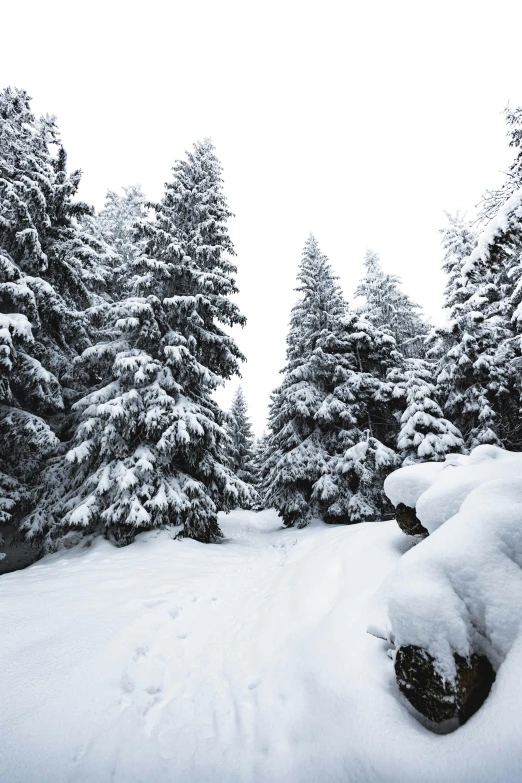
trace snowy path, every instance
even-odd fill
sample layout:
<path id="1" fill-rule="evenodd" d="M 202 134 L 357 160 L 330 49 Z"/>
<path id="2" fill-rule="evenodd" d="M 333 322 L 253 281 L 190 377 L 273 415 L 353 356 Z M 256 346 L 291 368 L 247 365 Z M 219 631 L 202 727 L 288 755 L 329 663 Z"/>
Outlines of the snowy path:
<path id="1" fill-rule="evenodd" d="M 375 591 L 409 543 L 392 522 L 339 528 L 314 525 L 303 531 L 281 530 L 275 514 L 236 512 L 222 521 L 227 540 L 218 547 L 170 540 L 165 533 L 151 535 L 120 551 L 100 540 L 91 549 L 48 558 L 27 570 L 0 578 L 0 695 L 1 783 L 219 783 L 393 782 L 414 783 L 502 780 L 475 746 L 480 714 L 453 735 L 441 738 L 423 729 L 397 699 L 391 666 L 379 642 L 365 633 L 366 624 L 379 612 Z M 488 728 L 492 742 L 502 738 Z"/>

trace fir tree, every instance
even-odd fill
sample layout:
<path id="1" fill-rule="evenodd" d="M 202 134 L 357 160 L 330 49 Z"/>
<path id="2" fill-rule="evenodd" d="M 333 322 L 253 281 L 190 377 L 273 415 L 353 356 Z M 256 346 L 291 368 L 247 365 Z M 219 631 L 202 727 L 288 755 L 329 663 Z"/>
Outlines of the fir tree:
<path id="1" fill-rule="evenodd" d="M 389 504 L 383 490 L 384 478 L 400 464 L 394 449 L 397 429 L 396 411 L 397 405 L 393 395 L 394 386 L 387 378 L 390 372 L 401 360 L 392 337 L 348 309 L 344 319 L 344 365 L 342 373 L 337 374 L 334 395 L 336 401 L 342 400 L 352 425 L 346 426 L 346 415 L 341 438 L 337 435 L 328 469 L 314 487 L 314 497 L 320 500 L 321 517 L 327 522 L 351 523 L 379 519 L 389 510 Z M 322 424 L 332 432 L 341 427 L 341 423 L 326 419 Z"/>
<path id="2" fill-rule="evenodd" d="M 229 452 L 229 463 L 232 470 L 241 480 L 250 485 L 256 485 L 254 462 L 254 438 L 248 412 L 246 400 L 240 385 L 235 392 L 230 410 L 227 429 L 230 441 Z"/>
<path id="3" fill-rule="evenodd" d="M 123 187 L 123 196 L 114 191 L 108 190 L 103 209 L 97 214 L 97 219 L 101 232 L 108 243 L 121 257 L 129 265 L 135 257 L 136 237 L 136 229 L 142 220 L 146 219 L 146 198 L 139 185 Z"/>
<path id="4" fill-rule="evenodd" d="M 468 225 L 457 219 L 450 219 L 449 225 L 442 238 L 446 252 L 443 266 L 450 275 L 446 293 L 446 305 L 449 312 L 449 325 L 436 331 L 434 355 L 439 355 L 438 393 L 444 402 L 444 410 L 463 435 L 469 448 L 484 443 L 512 446 L 516 443 L 520 428 L 518 411 L 519 397 L 516 387 L 516 375 L 511 359 L 514 348 L 512 328 L 504 299 L 503 280 L 506 276 L 504 266 L 499 258 L 495 260 L 484 251 L 484 236 L 480 237 L 478 246 Z"/>
<path id="5" fill-rule="evenodd" d="M 96 215 L 92 225 L 93 234 L 98 232 L 114 253 L 112 261 L 113 279 L 117 287 L 112 293 L 116 299 L 121 298 L 121 285 L 125 280 L 134 262 L 143 251 L 144 243 L 138 240 L 137 231 L 140 224 L 147 219 L 147 210 L 145 197 L 139 185 L 123 187 L 123 196 L 109 189 L 103 209 Z"/>
<path id="6" fill-rule="evenodd" d="M 267 457 L 264 469 L 265 504 L 275 506 L 286 525 L 305 526 L 313 515 L 330 522 L 349 522 L 378 517 L 385 501 L 379 481 L 379 470 L 390 470 L 396 463 L 394 451 L 379 440 L 380 436 L 393 440 L 396 421 L 388 410 L 392 386 L 384 380 L 395 354 L 393 338 L 349 311 L 326 258 L 320 251 L 315 239 L 312 235 L 306 243 L 298 278 L 301 298 L 293 308 L 287 344 L 287 363 L 283 382 L 273 395 L 269 421 L 271 430 L 267 445 Z M 376 486 L 371 488 L 366 478 L 373 470 Z M 351 460 L 350 449 L 358 449 L 360 458 Z M 363 450 L 369 459 L 364 464 Z"/>
<path id="7" fill-rule="evenodd" d="M 470 222 L 457 212 L 454 216 L 446 212 L 447 225 L 439 232 L 442 236 L 442 244 L 444 252 L 442 267 L 447 276 L 444 294 L 444 306 L 447 321 L 443 326 L 432 329 L 427 339 L 428 351 L 428 359 L 436 363 L 436 373 L 440 371 L 446 360 L 447 353 L 458 343 L 460 336 L 455 324 L 456 317 L 465 310 L 465 304 L 470 295 L 466 287 L 466 281 L 463 276 L 463 266 L 476 246 L 477 242 L 477 236 Z M 441 387 L 437 393 L 447 396 L 450 387 L 446 387 L 444 395 Z"/>
<path id="8" fill-rule="evenodd" d="M 461 434 L 453 424 L 443 417 L 442 411 L 436 400 L 436 388 L 432 380 L 434 376 L 434 367 L 426 361 L 418 359 L 407 359 L 403 371 L 395 370 L 390 377 L 395 384 L 394 395 L 405 398 L 406 408 L 401 417 L 401 426 L 397 440 L 397 448 L 402 460 L 403 465 L 426 461 L 443 461 L 447 453 L 457 452 L 462 453 L 464 449 L 464 442 Z"/>
<path id="9" fill-rule="evenodd" d="M 6 514 L 32 505 L 36 482 L 46 461 L 59 445 L 55 430 L 62 431 L 68 424 L 64 417 L 75 394 L 70 371 L 73 358 L 89 344 L 89 336 L 81 310 L 99 299 L 96 292 L 103 292 L 110 272 L 104 264 L 106 248 L 83 231 L 79 221 L 93 212 L 88 206 L 74 200 L 80 181 L 80 172 L 67 174 L 67 159 L 53 118 L 46 116 L 37 121 L 31 112 L 28 94 L 12 87 L 0 92 L 0 361 L 0 479 L 5 492 L 3 508 Z"/>
<path id="10" fill-rule="evenodd" d="M 463 265 L 477 246 L 477 235 L 471 223 L 458 212 L 454 215 L 446 213 L 448 223 L 446 227 L 441 230 L 444 253 L 442 268 L 447 276 L 444 305 L 450 317 L 453 309 L 465 303 L 468 298 L 468 293 L 466 289 L 466 281 L 463 276 Z"/>
<path id="11" fill-rule="evenodd" d="M 487 192 L 483 200 L 480 218 L 486 224 L 481 233 L 477 247 L 470 256 L 463 270 L 463 276 L 468 284 L 488 281 L 488 286 L 480 285 L 480 291 L 484 303 L 483 308 L 488 318 L 502 325 L 503 335 L 497 346 L 495 357 L 497 366 L 503 368 L 502 380 L 498 385 L 498 393 L 495 408 L 498 412 L 497 429 L 504 445 L 512 449 L 522 449 L 522 421 L 520 415 L 522 404 L 522 348 L 520 338 L 522 331 L 522 148 L 522 106 L 512 110 L 508 107 L 505 112 L 508 129 L 509 146 L 514 149 L 514 158 L 508 169 L 506 179 L 500 189 Z"/>
<path id="12" fill-rule="evenodd" d="M 270 434 L 267 448 L 268 454 L 264 473 L 265 505 L 276 507 L 286 526 L 304 527 L 316 511 L 312 503 L 312 495 L 315 484 L 327 467 L 328 453 L 317 415 L 333 388 L 337 349 L 342 329 L 342 317 L 345 312 L 345 304 L 327 258 L 321 252 L 315 238 L 312 234 L 306 242 L 298 276 L 300 299 L 292 310 L 289 333 L 287 339 L 287 361 L 283 383 L 273 394 L 269 417 Z M 340 401 L 335 415 L 343 417 L 344 406 Z M 333 407 L 327 403 L 323 415 L 328 417 L 327 406 L 333 414 Z"/>
<path id="13" fill-rule="evenodd" d="M 60 465 L 65 492 L 56 497 L 56 475 L 50 477 L 48 494 L 30 523 L 40 527 L 44 518 L 53 520 L 47 545 L 52 546 L 65 535 L 103 532 L 119 545 L 129 543 L 139 531 L 176 524 L 181 534 L 207 543 L 221 537 L 216 512 L 249 503 L 251 491 L 227 467 L 225 415 L 212 398 L 214 388 L 238 372 L 241 353 L 222 325 L 244 324 L 244 318 L 228 297 L 236 291 L 233 275 L 235 268 L 228 258 L 234 251 L 225 226 L 229 213 L 222 190 L 221 170 L 210 142 L 204 142 L 174 167 L 174 179 L 167 184 L 163 201 L 154 205 L 155 221 L 143 221 L 139 232 L 146 242 L 144 253 L 132 261 L 126 295 L 120 302 L 106 303 L 90 310 L 106 338 L 85 351 L 78 363 L 81 369 L 100 379 L 97 388 L 75 404 L 82 418 L 64 465 Z"/>
<path id="14" fill-rule="evenodd" d="M 398 351 L 407 357 L 420 357 L 424 355 L 424 339 L 428 332 L 428 327 L 419 314 L 420 307 L 409 298 L 399 287 L 401 281 L 398 276 L 384 273 L 378 255 L 369 249 L 365 256 L 365 274 L 356 289 L 355 295 L 365 298 L 365 303 L 360 309 L 360 313 L 375 326 L 393 337 Z"/>
<path id="15" fill-rule="evenodd" d="M 515 150 L 514 158 L 508 169 L 506 179 L 500 188 L 492 191 L 488 190 L 482 200 L 479 218 L 485 223 L 495 218 L 500 210 L 522 185 L 522 106 L 512 109 L 508 106 L 504 111 L 508 128 L 509 146 Z"/>
<path id="16" fill-rule="evenodd" d="M 258 492 L 258 496 L 253 510 L 259 511 L 265 509 L 264 490 L 264 484 L 266 477 L 266 469 L 269 452 L 268 449 L 269 437 L 265 430 L 262 435 L 254 440 L 254 453 L 252 463 L 254 478 L 254 484 Z"/>
<path id="17" fill-rule="evenodd" d="M 397 455 L 393 449 L 386 446 L 370 434 L 370 430 L 366 430 L 354 445 L 348 449 L 337 461 L 335 479 L 335 492 L 330 495 L 330 504 L 324 521 L 337 522 L 349 521 L 351 523 L 379 520 L 391 510 L 383 489 L 384 481 L 391 471 L 399 466 Z"/>

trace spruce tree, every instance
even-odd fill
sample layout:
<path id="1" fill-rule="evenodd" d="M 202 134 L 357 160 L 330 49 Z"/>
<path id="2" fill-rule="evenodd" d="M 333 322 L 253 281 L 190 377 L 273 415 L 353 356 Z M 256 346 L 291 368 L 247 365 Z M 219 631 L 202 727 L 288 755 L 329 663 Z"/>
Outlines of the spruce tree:
<path id="1" fill-rule="evenodd" d="M 393 442 L 397 422 L 389 410 L 392 386 L 384 380 L 395 356 L 394 339 L 348 310 L 327 259 L 320 251 L 313 235 L 306 243 L 298 276 L 301 298 L 293 308 L 287 342 L 287 361 L 283 383 L 273 394 L 269 422 L 272 431 L 267 441 L 267 457 L 264 469 L 265 505 L 276 507 L 286 526 L 304 527 L 314 515 L 328 522 L 348 523 L 378 517 L 385 503 L 380 474 L 396 465 L 393 449 L 378 440 L 383 437 Z"/>
<path id="2" fill-rule="evenodd" d="M 466 289 L 466 281 L 463 276 L 463 265 L 477 246 L 477 234 L 472 225 L 464 216 L 457 212 L 454 216 L 446 212 L 447 226 L 440 231 L 442 238 L 442 244 L 444 251 L 442 267 L 447 276 L 445 291 L 444 307 L 448 312 L 450 318 L 452 310 L 465 303 L 468 298 L 468 293 Z"/>
<path id="3" fill-rule="evenodd" d="M 233 398 L 228 417 L 227 429 L 230 443 L 229 450 L 229 462 L 231 470 L 244 482 L 254 486 L 256 482 L 254 463 L 254 438 L 248 412 L 248 406 L 242 389 L 239 385 Z"/>
<path id="4" fill-rule="evenodd" d="M 137 232 L 140 225 L 147 220 L 147 209 L 145 196 L 139 185 L 123 187 L 123 196 L 110 189 L 107 193 L 104 206 L 91 222 L 91 229 L 95 235 L 99 234 L 112 250 L 113 254 L 111 266 L 113 270 L 112 282 L 117 286 L 110 291 L 115 299 L 120 298 L 122 293 L 121 284 L 126 282 L 130 270 L 134 262 L 144 249 L 144 242 L 138 239 Z"/>
<path id="5" fill-rule="evenodd" d="M 395 385 L 394 395 L 404 397 L 406 408 L 400 419 L 400 429 L 397 440 L 397 449 L 404 465 L 427 461 L 443 461 L 447 453 L 462 452 L 464 448 L 464 442 L 461 434 L 451 422 L 444 418 L 440 407 L 436 400 L 436 388 L 432 380 L 434 376 L 434 367 L 429 362 L 419 359 L 407 359 L 403 369 L 394 371 L 390 376 Z"/>
<path id="6" fill-rule="evenodd" d="M 39 510 L 39 519 L 48 518 L 52 523 L 47 545 L 53 548 L 62 537 L 102 532 L 117 544 L 127 544 L 142 530 L 178 524 L 180 534 L 208 543 L 221 537 L 216 512 L 249 503 L 251 492 L 227 467 L 225 416 L 211 395 L 218 385 L 239 372 L 240 351 L 221 325 L 243 324 L 245 319 L 228 297 L 236 292 L 233 263 L 228 259 L 234 250 L 225 225 L 230 214 L 222 190 L 221 169 L 210 142 L 197 143 L 186 161 L 178 162 L 161 202 L 154 205 L 155 221 L 142 221 L 138 234 L 145 241 L 144 253 L 131 260 L 126 289 L 122 270 L 121 286 L 126 295 L 120 301 L 106 303 L 90 310 L 104 339 L 86 350 L 78 361 L 79 369 L 99 379 L 97 387 L 74 405 L 82 419 L 64 463 L 59 466 L 65 491 L 56 497 L 56 475 L 51 478 L 47 495 Z"/>
<path id="7" fill-rule="evenodd" d="M 477 235 L 471 223 L 458 212 L 454 215 L 446 212 L 447 225 L 439 232 L 442 236 L 442 244 L 444 252 L 442 267 L 447 276 L 444 294 L 444 308 L 447 322 L 443 326 L 432 329 L 427 338 L 428 352 L 428 360 L 441 360 L 444 356 L 455 344 L 458 340 L 458 335 L 454 328 L 453 321 L 469 297 L 469 292 L 466 287 L 466 281 L 463 275 L 463 266 L 477 245 Z"/>
<path id="8" fill-rule="evenodd" d="M 520 367 L 522 362 L 520 313 L 520 303 L 522 299 L 522 265 L 520 261 L 522 254 L 522 188 L 519 188 L 500 209 L 498 214 L 482 232 L 477 246 L 466 261 L 462 271 L 467 288 L 473 292 L 470 302 L 484 316 L 484 326 L 489 336 L 488 353 L 492 358 L 489 384 L 490 392 L 489 397 L 496 416 L 495 431 L 505 448 L 517 450 L 522 448 L 522 421 L 520 414 L 522 404 Z"/>
<path id="9" fill-rule="evenodd" d="M 484 225 L 476 248 L 470 256 L 463 270 L 463 276 L 467 283 L 481 281 L 480 294 L 484 303 L 482 308 L 490 320 L 502 325 L 503 334 L 497 345 L 495 356 L 496 365 L 503 369 L 495 406 L 498 412 L 497 425 L 499 436 L 506 447 L 517 450 L 522 448 L 522 420 L 520 416 L 522 405 L 522 350 L 520 340 L 522 327 L 522 106 L 512 109 L 508 107 L 505 112 L 508 129 L 509 146 L 514 150 L 514 157 L 508 169 L 506 179 L 499 190 L 486 192 L 479 217 Z"/>
<path id="10" fill-rule="evenodd" d="M 403 359 L 396 349 L 393 337 L 377 328 L 358 314 L 347 309 L 343 324 L 344 371 L 337 374 L 334 400 L 343 401 L 352 426 L 347 426 L 347 415 L 343 424 L 326 419 L 323 424 L 330 433 L 338 432 L 328 469 L 314 487 L 314 497 L 320 500 L 321 517 L 327 522 L 351 523 L 379 519 L 389 510 L 389 503 L 383 491 L 384 479 L 399 463 L 395 448 L 397 426 L 396 411 L 398 406 L 393 394 L 394 386 L 387 378 L 391 371 Z"/>
<path id="11" fill-rule="evenodd" d="M 355 295 L 365 299 L 365 303 L 360 309 L 360 313 L 375 326 L 379 329 L 389 334 L 394 338 L 397 350 L 406 357 L 424 357 L 424 339 L 429 331 L 420 314 L 420 306 L 413 302 L 399 287 L 401 281 L 398 276 L 384 273 L 378 255 L 371 250 L 367 250 L 364 261 L 365 267 L 365 273 L 355 291 Z"/>
<path id="12" fill-rule="evenodd" d="M 130 264 L 135 256 L 136 240 L 136 227 L 147 217 L 146 198 L 139 185 L 123 186 L 123 196 L 110 189 L 107 193 L 104 206 L 97 215 L 97 219 L 101 232 L 111 248 L 119 254 L 124 262 Z"/>
<path id="13" fill-rule="evenodd" d="M 273 393 L 269 416 L 270 435 L 268 440 L 264 484 L 264 505 L 276 508 L 286 526 L 304 527 L 318 510 L 311 501 L 315 483 L 327 469 L 328 457 L 323 431 L 317 420 L 317 414 L 325 402 L 324 416 L 328 416 L 328 407 L 333 414 L 332 399 L 327 400 L 334 387 L 333 383 L 345 304 L 327 258 L 321 251 L 314 236 L 310 235 L 305 245 L 298 275 L 298 291 L 301 297 L 292 310 L 287 343 L 287 361 L 281 386 Z M 336 416 L 342 418 L 345 412 L 343 402 L 338 402 Z"/>
<path id="14" fill-rule="evenodd" d="M 446 290 L 446 306 L 449 313 L 449 324 L 435 333 L 431 355 L 439 358 L 437 388 L 447 414 L 463 435 L 468 448 L 484 443 L 513 447 L 519 438 L 520 427 L 518 410 L 519 402 L 515 369 L 511 360 L 515 349 L 509 310 L 509 300 L 505 288 L 507 277 L 505 267 L 500 259 L 484 253 L 484 235 L 479 238 L 478 245 L 468 225 L 458 218 L 450 218 L 449 225 L 443 234 L 443 245 L 445 249 L 444 267 L 450 276 Z"/>
<path id="15" fill-rule="evenodd" d="M 371 435 L 369 429 L 361 433 L 356 443 L 336 460 L 336 471 L 332 474 L 333 478 L 329 493 L 329 503 L 323 517 L 327 522 L 345 522 L 353 523 L 378 520 L 391 511 L 390 506 L 383 489 L 385 479 L 399 464 L 396 452 Z"/>
<path id="16" fill-rule="evenodd" d="M 262 435 L 254 440 L 254 453 L 252 462 L 254 477 L 254 484 L 258 492 L 258 496 L 253 510 L 259 511 L 265 509 L 264 488 L 264 483 L 267 475 L 266 470 L 269 451 L 268 452 L 269 436 L 265 430 Z"/>
<path id="17" fill-rule="evenodd" d="M 0 91 L 0 367 L 0 467 L 4 513 L 21 512 L 33 504 L 41 471 L 60 443 L 57 437 L 68 425 L 67 414 L 76 392 L 71 375 L 72 359 L 91 342 L 81 310 L 97 301 L 104 290 L 110 273 L 105 264 L 106 246 L 88 235 L 82 228 L 80 220 L 93 212 L 88 206 L 75 200 L 81 172 L 67 173 L 67 160 L 53 117 L 35 119 L 27 93 L 14 87 Z"/>

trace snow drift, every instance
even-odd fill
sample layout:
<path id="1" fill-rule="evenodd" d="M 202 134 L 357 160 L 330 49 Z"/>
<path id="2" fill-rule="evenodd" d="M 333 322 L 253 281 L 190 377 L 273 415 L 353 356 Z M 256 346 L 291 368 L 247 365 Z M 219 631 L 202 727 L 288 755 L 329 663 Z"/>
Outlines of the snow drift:
<path id="1" fill-rule="evenodd" d="M 520 640 L 522 632 L 522 454 L 509 453 L 493 445 L 476 447 L 468 456 L 452 456 L 443 463 L 419 465 L 398 470 L 386 480 L 385 490 L 394 504 L 404 503 L 416 509 L 417 516 L 430 535 L 402 558 L 389 582 L 388 612 L 397 650 L 411 646 L 423 649 L 433 660 L 435 669 L 445 683 L 456 682 L 458 657 L 469 662 L 473 656 L 484 656 L 497 673 L 509 656 L 516 657 L 516 665 L 521 671 Z"/>

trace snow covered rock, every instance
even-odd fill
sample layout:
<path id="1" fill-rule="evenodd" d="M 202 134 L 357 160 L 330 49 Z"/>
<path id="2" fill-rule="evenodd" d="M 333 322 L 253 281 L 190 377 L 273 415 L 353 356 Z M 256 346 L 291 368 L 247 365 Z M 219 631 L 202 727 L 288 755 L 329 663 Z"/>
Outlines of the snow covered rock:
<path id="1" fill-rule="evenodd" d="M 428 532 L 419 519 L 416 512 L 416 506 L 419 498 L 433 483 L 435 478 L 447 463 L 436 462 L 434 463 L 423 463 L 407 466 L 393 472 L 384 482 L 384 491 L 395 507 L 396 520 L 400 528 L 408 535 L 419 536 L 417 535 L 427 536 Z"/>
<path id="2" fill-rule="evenodd" d="M 423 648 L 413 645 L 405 645 L 398 650 L 395 659 L 395 672 L 400 690 L 419 712 L 434 722 L 441 723 L 458 715 L 463 722 L 476 712 L 487 696 L 495 677 L 491 664 L 485 656 L 473 654 L 468 659 L 456 654 L 455 659 L 456 676 L 454 680 L 447 680 L 438 671 L 435 659 Z"/>
<path id="3" fill-rule="evenodd" d="M 491 668 L 496 672 L 510 654 L 518 637 L 522 635 L 522 454 L 512 453 L 483 444 L 466 456 L 454 456 L 442 464 L 416 466 L 401 469 L 388 478 L 385 488 L 392 502 L 415 505 L 417 517 L 431 536 L 402 557 L 388 586 L 388 612 L 397 647 L 395 666 L 399 687 L 417 709 L 432 720 L 439 721 L 452 716 L 468 717 L 486 695 L 493 678 Z"/>
<path id="4" fill-rule="evenodd" d="M 395 517 L 398 524 L 402 531 L 408 535 L 424 537 L 428 535 L 428 531 L 423 526 L 417 516 L 415 509 L 405 505 L 404 503 L 399 503 L 395 510 Z"/>
<path id="5" fill-rule="evenodd" d="M 424 526 L 431 533 L 457 513 L 472 490 L 495 479 L 522 479 L 522 454 L 509 452 L 492 445 L 477 446 L 468 456 L 451 457 L 445 464 L 446 469 L 441 472 L 430 488 L 425 491 L 418 499 L 416 506 L 418 516 Z"/>
<path id="6" fill-rule="evenodd" d="M 446 467 L 447 463 L 438 462 L 432 463 L 428 462 L 409 466 L 398 469 L 386 478 L 384 485 L 384 491 L 394 506 L 396 507 L 401 503 L 411 508 L 415 508 L 419 497 L 433 484 L 441 470 Z"/>

